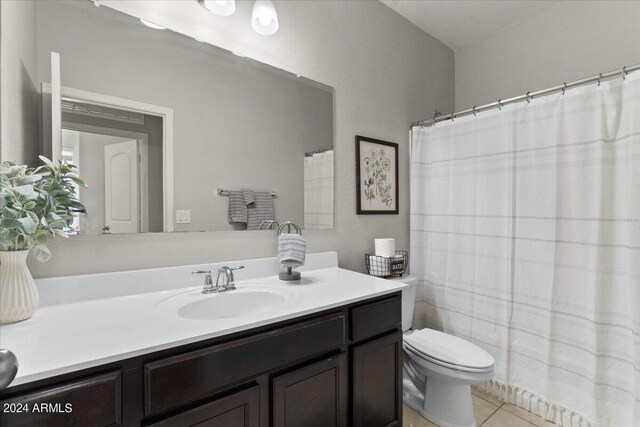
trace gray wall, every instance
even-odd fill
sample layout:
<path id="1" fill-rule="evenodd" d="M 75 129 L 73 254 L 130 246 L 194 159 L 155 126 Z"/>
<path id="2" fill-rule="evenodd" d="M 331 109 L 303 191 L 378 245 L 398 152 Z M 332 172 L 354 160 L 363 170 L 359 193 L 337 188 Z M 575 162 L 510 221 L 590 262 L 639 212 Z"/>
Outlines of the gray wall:
<path id="1" fill-rule="evenodd" d="M 90 2 L 65 2 L 50 1 L 38 3 L 38 76 L 45 82 L 50 74 L 50 50 L 61 53 L 62 84 L 66 86 L 168 107 L 174 109 L 174 209 L 191 209 L 191 224 L 175 224 L 175 231 L 200 231 L 229 230 L 234 228 L 227 220 L 227 198 L 216 195 L 217 187 L 232 189 L 276 190 L 279 196 L 274 199 L 276 220 L 303 223 L 303 157 L 305 152 L 333 145 L 333 93 L 315 85 L 304 84 L 303 80 L 266 67 L 176 33 L 149 29 L 130 16 L 106 7 L 97 8 Z"/>
<path id="2" fill-rule="evenodd" d="M 640 1 L 564 1 L 487 39 L 455 52 L 455 87 L 456 111 L 519 95 L 587 77 L 640 62 Z"/>
<path id="3" fill-rule="evenodd" d="M 37 96 L 38 90 L 36 86 L 36 6 L 34 2 L 8 1 L 1 1 L 0 6 L 0 14 L 2 21 L 0 28 L 0 59 L 1 63 L 0 80 L 0 91 L 1 95 L 0 110 L 0 160 L 34 165 L 36 161 L 37 143 Z"/>
<path id="4" fill-rule="evenodd" d="M 296 72 L 335 88 L 336 215 L 334 231 L 305 231 L 309 252 L 338 250 L 340 266 L 359 271 L 364 271 L 364 253 L 373 250 L 374 237 L 396 237 L 398 248 L 408 248 L 409 224 L 408 130 L 410 122 L 430 116 L 434 108 L 452 110 L 454 100 L 454 67 L 452 51 L 379 2 L 345 1 L 276 1 L 281 28 L 276 35 L 266 37 L 255 34 L 250 27 L 251 3 L 239 2 L 236 14 L 226 18 L 204 14 L 211 20 L 209 40 L 229 50 L 235 50 L 266 63 Z M 224 232 L 96 236 L 82 236 L 68 240 L 58 239 L 51 246 L 53 257 L 47 264 L 31 263 L 32 273 L 37 277 L 132 269 L 215 261 L 222 261 L 275 256 L 277 243 L 272 232 L 249 231 L 243 232 Z M 355 134 L 392 141 L 400 144 L 400 215 L 355 215 Z M 153 2 L 154 20 L 171 28 L 182 29 L 176 14 L 164 13 L 168 2 Z M 151 7 L 151 2 L 101 2 L 118 8 Z M 195 25 L 184 25 L 185 32 L 199 30 Z M 190 6 L 179 6 L 179 11 L 188 12 Z M 198 12 L 201 16 L 203 10 L 194 2 Z"/>

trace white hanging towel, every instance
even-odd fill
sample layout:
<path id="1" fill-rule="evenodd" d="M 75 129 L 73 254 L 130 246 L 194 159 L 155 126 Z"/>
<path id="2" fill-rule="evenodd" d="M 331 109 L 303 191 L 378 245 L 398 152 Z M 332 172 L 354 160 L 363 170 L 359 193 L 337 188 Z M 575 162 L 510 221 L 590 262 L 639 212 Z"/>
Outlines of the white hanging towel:
<path id="1" fill-rule="evenodd" d="M 283 233 L 278 238 L 279 253 L 278 258 L 281 264 L 285 267 L 293 267 L 293 268 L 302 266 L 305 262 L 306 246 L 306 241 L 300 234 L 293 234 Z"/>

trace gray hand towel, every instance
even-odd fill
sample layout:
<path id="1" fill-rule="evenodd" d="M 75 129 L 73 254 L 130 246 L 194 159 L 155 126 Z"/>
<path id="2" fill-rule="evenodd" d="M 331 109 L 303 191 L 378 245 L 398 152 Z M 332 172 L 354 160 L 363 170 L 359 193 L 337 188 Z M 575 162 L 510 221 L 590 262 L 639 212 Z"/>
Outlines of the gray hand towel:
<path id="1" fill-rule="evenodd" d="M 253 204 L 255 204 L 255 193 L 251 190 L 244 189 L 242 190 L 244 199 L 247 206 L 249 206 Z"/>
<path id="2" fill-rule="evenodd" d="M 229 191 L 228 202 L 229 202 L 228 209 L 228 223 L 248 223 L 248 213 L 247 208 L 242 191 Z"/>
<path id="3" fill-rule="evenodd" d="M 285 267 L 298 267 L 304 265 L 305 261 L 306 247 L 306 241 L 300 234 L 293 234 L 283 233 L 278 238 L 279 253 L 278 258 L 281 264 Z"/>
<path id="4" fill-rule="evenodd" d="M 272 196 L 270 192 L 254 192 L 255 203 L 247 207 L 248 217 L 247 230 L 258 230 L 261 223 L 264 221 L 274 220 L 274 209 Z"/>

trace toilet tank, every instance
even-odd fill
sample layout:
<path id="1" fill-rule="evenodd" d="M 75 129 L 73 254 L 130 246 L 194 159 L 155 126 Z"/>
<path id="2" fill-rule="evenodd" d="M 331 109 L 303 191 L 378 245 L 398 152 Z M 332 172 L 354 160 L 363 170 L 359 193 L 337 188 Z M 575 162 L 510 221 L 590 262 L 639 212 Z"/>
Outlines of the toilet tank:
<path id="1" fill-rule="evenodd" d="M 413 276 L 406 276 L 402 277 L 391 279 L 405 284 L 408 286 L 402 290 L 402 324 L 403 332 L 407 331 L 411 328 L 412 324 L 416 298 L 417 277 Z"/>

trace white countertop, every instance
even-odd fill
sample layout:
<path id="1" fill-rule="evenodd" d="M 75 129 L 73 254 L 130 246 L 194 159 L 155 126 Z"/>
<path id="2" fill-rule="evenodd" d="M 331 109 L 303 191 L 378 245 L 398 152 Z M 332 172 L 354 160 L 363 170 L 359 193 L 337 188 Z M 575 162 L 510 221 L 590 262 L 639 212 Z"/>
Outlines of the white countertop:
<path id="1" fill-rule="evenodd" d="M 336 267 L 303 270 L 303 281 L 290 283 L 279 281 L 276 274 L 236 281 L 238 288 L 257 283 L 275 287 L 286 287 L 291 298 L 285 305 L 271 311 L 240 317 L 216 320 L 189 320 L 163 313 L 155 307 L 169 297 L 192 290 L 197 291 L 202 286 L 180 287 L 158 291 L 81 300 L 77 302 L 43 305 L 30 319 L 18 323 L 0 326 L 0 347 L 11 350 L 17 356 L 20 366 L 16 377 L 10 387 L 156 351 L 249 329 L 352 303 L 403 289 L 405 285 L 397 282 L 380 279 Z"/>

